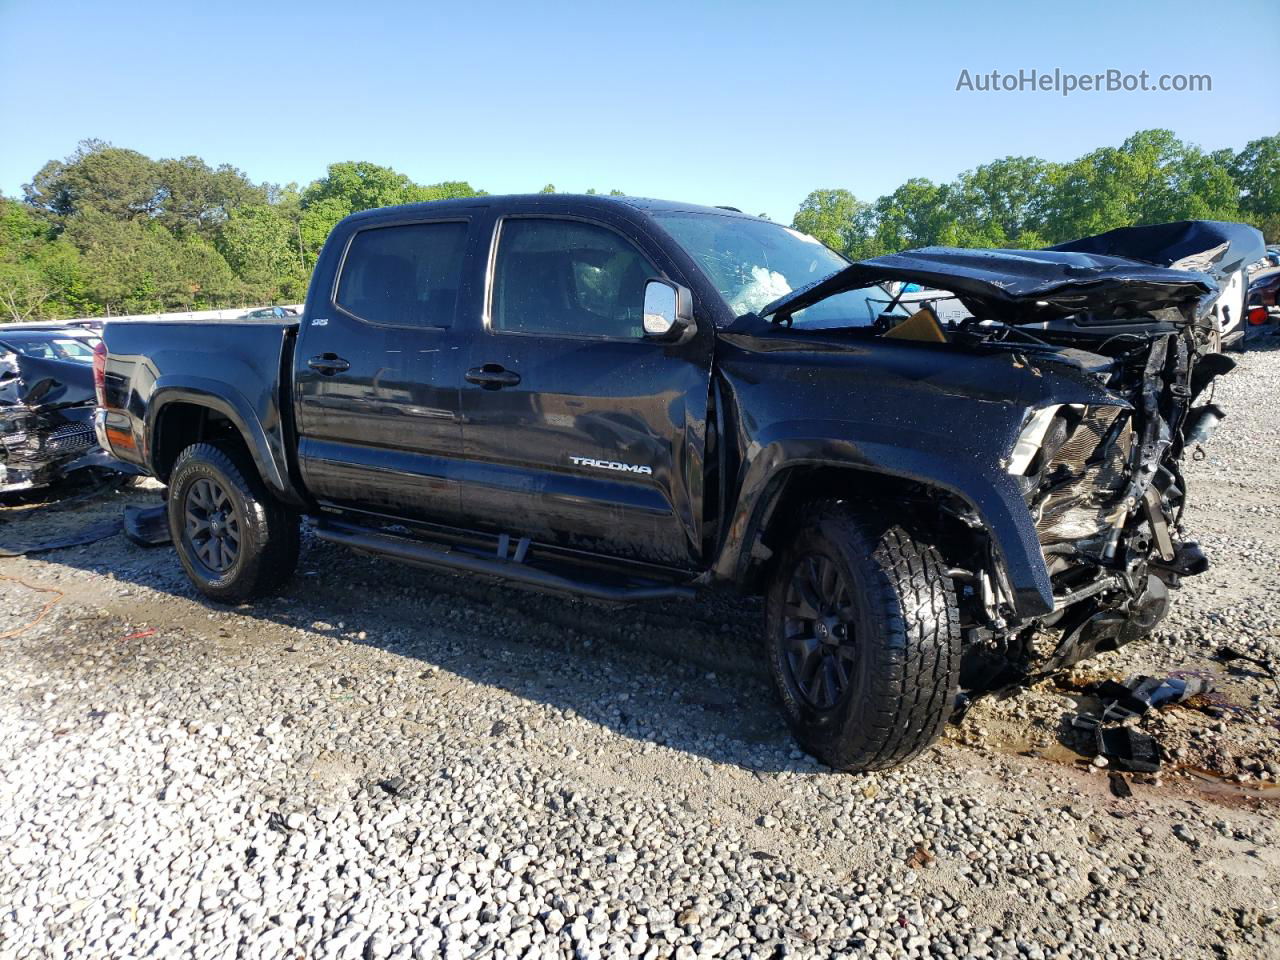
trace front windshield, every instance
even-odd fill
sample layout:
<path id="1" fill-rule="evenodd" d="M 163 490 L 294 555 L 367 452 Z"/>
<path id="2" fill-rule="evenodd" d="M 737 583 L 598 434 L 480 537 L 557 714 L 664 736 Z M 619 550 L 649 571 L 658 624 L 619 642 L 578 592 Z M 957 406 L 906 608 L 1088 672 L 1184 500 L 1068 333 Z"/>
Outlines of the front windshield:
<path id="1" fill-rule="evenodd" d="M 712 214 L 674 212 L 653 214 L 666 231 L 688 252 L 708 276 L 736 317 L 757 312 L 783 295 L 847 267 L 848 261 L 806 234 L 768 221 Z M 794 325 L 812 328 L 870 325 L 888 302 L 887 290 L 875 286 L 850 290 L 824 300 L 794 314 Z"/>

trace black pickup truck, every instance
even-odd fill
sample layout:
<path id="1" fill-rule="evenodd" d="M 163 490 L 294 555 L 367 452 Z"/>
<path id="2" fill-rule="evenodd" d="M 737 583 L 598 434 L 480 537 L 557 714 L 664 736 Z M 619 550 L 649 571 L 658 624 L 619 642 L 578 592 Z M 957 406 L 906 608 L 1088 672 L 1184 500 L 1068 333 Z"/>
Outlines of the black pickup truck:
<path id="1" fill-rule="evenodd" d="M 169 528 L 192 583 L 215 600 L 244 601 L 279 586 L 295 568 L 303 516 L 321 539 L 417 564 L 489 575 L 609 601 L 691 597 L 702 587 L 765 595 L 765 651 L 788 719 L 805 748 L 835 768 L 878 769 L 904 762 L 931 744 L 965 690 L 1002 671 L 1036 675 L 1137 638 L 1164 615 L 1168 588 L 1207 564 L 1196 545 L 1179 537 L 1184 497 L 1179 461 L 1223 415 L 1200 395 L 1232 362 L 1211 349 L 1219 282 L 1262 245 L 1252 228 L 1199 221 L 1114 232 L 1049 251 L 924 249 L 851 264 L 803 233 L 731 210 L 636 199 L 542 195 L 457 200 L 360 212 L 335 227 L 316 265 L 303 315 L 295 322 L 108 322 L 98 360 L 97 436 L 104 448 L 166 482 Z"/>

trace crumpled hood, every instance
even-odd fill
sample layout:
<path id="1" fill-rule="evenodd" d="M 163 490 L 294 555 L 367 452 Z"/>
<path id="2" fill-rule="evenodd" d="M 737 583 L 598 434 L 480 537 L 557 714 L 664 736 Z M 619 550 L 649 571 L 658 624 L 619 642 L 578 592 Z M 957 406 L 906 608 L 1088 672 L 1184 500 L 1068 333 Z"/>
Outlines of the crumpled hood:
<path id="1" fill-rule="evenodd" d="M 888 281 L 904 281 L 953 292 L 973 315 L 1013 324 L 1040 322 L 1067 315 L 1087 314 L 1097 322 L 1173 307 L 1190 321 L 1217 295 L 1219 281 L 1263 248 L 1261 233 L 1249 226 L 1212 221 L 1188 221 L 1147 227 L 1124 228 L 1041 251 L 928 247 L 861 261 L 775 300 L 759 313 L 783 320 L 802 308 L 842 292 Z"/>
<path id="2" fill-rule="evenodd" d="M 1164 267 L 1208 273 L 1221 283 L 1234 273 L 1265 256 L 1265 240 L 1257 229 L 1241 223 L 1200 220 L 1189 220 L 1149 226 L 1119 228 L 1105 233 L 1060 244 L 1047 249 L 1058 251 L 1088 253 L 1122 257 Z"/>
<path id="3" fill-rule="evenodd" d="M 0 407 L 8 405 L 22 405 L 34 409 L 47 409 L 91 403 L 95 401 L 95 392 L 92 365 L 81 361 L 54 360 L 29 357 L 20 354 L 16 356 L 17 376 L 0 380 Z"/>

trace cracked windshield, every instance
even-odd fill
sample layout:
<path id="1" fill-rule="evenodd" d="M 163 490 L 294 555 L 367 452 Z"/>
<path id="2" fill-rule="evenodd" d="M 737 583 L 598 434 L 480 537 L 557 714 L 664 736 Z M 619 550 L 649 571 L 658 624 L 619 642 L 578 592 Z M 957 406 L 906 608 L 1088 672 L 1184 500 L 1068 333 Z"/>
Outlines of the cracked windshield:
<path id="1" fill-rule="evenodd" d="M 773 223 L 730 216 L 674 213 L 655 216 L 663 227 L 701 265 L 736 316 L 758 312 L 773 301 L 794 290 L 816 282 L 847 266 L 849 262 L 807 234 Z M 892 298 L 882 287 L 872 286 L 843 292 L 794 314 L 795 325 L 813 328 L 870 325 Z"/>

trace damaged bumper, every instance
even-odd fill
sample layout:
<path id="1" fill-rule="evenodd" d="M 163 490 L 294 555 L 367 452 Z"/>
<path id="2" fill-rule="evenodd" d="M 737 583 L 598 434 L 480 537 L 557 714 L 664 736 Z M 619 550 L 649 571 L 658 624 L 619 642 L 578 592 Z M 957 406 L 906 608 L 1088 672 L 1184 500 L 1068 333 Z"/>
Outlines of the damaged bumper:
<path id="1" fill-rule="evenodd" d="M 0 408 L 0 494 L 46 486 L 75 469 L 91 465 L 107 456 L 97 445 L 91 424 L 87 417 L 75 417 L 76 411 L 54 411 L 46 414 L 22 406 Z M 110 466 L 109 459 L 99 465 Z"/>
<path id="2" fill-rule="evenodd" d="M 79 470 L 94 468 L 130 473 L 137 472 L 109 455 L 98 443 L 93 424 L 94 397 L 91 367 L 81 363 L 18 357 L 14 374 L 0 381 L 0 495 L 45 487 Z"/>

